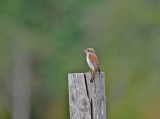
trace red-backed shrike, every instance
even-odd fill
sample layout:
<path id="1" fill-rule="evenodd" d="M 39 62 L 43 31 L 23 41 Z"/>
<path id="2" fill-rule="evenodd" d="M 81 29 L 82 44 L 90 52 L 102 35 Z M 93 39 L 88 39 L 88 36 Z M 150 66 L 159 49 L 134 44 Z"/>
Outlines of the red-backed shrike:
<path id="1" fill-rule="evenodd" d="M 100 74 L 100 69 L 98 57 L 96 56 L 95 51 L 93 48 L 88 48 L 85 50 L 83 51 L 85 52 L 87 56 L 86 55 L 87 61 L 87 62 L 92 71 L 92 74 L 90 82 L 93 82 L 94 77 L 97 70 Z"/>

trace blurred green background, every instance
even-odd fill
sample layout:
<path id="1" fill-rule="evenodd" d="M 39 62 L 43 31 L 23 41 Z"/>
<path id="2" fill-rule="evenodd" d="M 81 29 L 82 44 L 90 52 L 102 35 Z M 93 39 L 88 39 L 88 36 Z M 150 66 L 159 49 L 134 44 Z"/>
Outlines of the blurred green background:
<path id="1" fill-rule="evenodd" d="M 69 119 L 68 89 L 67 82 L 67 74 L 73 72 L 88 72 L 89 68 L 86 62 L 86 56 L 82 51 L 88 47 L 94 47 L 100 60 L 101 71 L 105 72 L 106 78 L 107 119 L 160 119 L 160 32 L 160 0 L 109 0 L 60 0 L 1 0 L 0 3 L 0 87 L 0 119 Z"/>

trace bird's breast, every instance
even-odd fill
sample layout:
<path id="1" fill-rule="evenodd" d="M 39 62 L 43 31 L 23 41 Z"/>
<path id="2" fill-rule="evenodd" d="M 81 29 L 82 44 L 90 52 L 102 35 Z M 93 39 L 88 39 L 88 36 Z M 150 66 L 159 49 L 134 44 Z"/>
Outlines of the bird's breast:
<path id="1" fill-rule="evenodd" d="M 86 59 L 87 57 L 87 62 L 89 66 L 93 71 L 94 69 L 94 67 L 89 58 L 89 55 L 87 55 Z"/>

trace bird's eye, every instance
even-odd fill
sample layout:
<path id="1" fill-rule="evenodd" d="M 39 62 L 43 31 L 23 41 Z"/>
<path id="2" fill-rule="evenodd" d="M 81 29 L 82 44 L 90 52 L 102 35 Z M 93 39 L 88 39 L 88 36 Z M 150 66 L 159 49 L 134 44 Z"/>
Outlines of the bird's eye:
<path id="1" fill-rule="evenodd" d="M 88 49 L 87 51 L 89 51 Z"/>

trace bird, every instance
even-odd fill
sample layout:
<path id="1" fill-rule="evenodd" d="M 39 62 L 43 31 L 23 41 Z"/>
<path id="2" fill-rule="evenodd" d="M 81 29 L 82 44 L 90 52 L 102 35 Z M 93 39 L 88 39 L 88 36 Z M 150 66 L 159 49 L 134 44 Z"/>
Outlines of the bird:
<path id="1" fill-rule="evenodd" d="M 87 54 L 86 55 L 87 62 L 92 71 L 92 74 L 90 82 L 93 82 L 96 71 L 98 71 L 100 74 L 100 67 L 98 58 L 94 49 L 92 48 L 88 48 L 83 51 Z"/>

